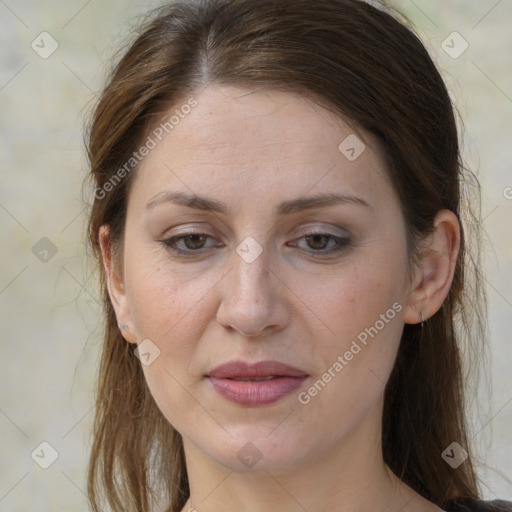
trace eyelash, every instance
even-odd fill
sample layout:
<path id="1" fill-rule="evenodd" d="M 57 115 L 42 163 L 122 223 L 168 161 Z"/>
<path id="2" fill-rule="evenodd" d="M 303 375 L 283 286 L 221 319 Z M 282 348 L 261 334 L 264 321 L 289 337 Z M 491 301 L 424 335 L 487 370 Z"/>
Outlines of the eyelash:
<path id="1" fill-rule="evenodd" d="M 190 249 L 186 250 L 180 249 L 174 246 L 174 244 L 188 237 L 193 236 L 213 238 L 206 233 L 190 231 L 191 232 L 183 232 L 182 234 L 170 237 L 161 241 L 167 249 L 174 253 L 186 256 L 191 256 L 207 252 L 202 248 L 195 250 Z"/>
<path id="2" fill-rule="evenodd" d="M 341 237 L 333 235 L 329 233 L 301 230 L 301 236 L 298 240 L 310 238 L 316 236 L 327 237 L 329 241 L 334 240 L 337 244 L 337 248 L 326 250 L 299 249 L 303 252 L 306 252 L 316 257 L 320 256 L 329 255 L 340 252 L 346 248 L 351 244 L 351 240 L 347 237 Z M 212 238 L 211 236 L 206 233 L 190 231 L 161 240 L 161 243 L 169 250 L 175 254 L 186 256 L 193 256 L 207 252 L 211 248 L 190 249 L 184 250 L 176 247 L 176 244 L 188 237 L 194 236 Z M 297 245 L 295 242 L 293 246 Z"/>
<path id="3" fill-rule="evenodd" d="M 315 256 L 320 256 L 329 255 L 333 254 L 338 253 L 347 248 L 351 243 L 350 237 L 342 237 L 334 235 L 330 233 L 311 231 L 307 231 L 306 229 L 302 229 L 300 234 L 302 235 L 298 240 L 310 238 L 315 236 L 326 237 L 328 238 L 328 243 L 332 240 L 336 241 L 337 246 L 328 250 L 321 250 L 319 251 L 303 249 L 301 250 Z"/>

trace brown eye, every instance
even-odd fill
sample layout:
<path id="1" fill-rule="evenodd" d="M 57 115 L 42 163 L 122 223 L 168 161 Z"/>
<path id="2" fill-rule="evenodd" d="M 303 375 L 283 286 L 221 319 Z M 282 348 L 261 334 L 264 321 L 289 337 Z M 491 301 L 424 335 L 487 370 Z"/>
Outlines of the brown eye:
<path id="1" fill-rule="evenodd" d="M 200 233 L 190 232 L 175 236 L 159 241 L 168 249 L 172 252 L 181 255 L 188 256 L 198 255 L 216 247 L 221 247 L 223 244 L 217 241 L 211 236 L 205 233 Z"/>
<path id="2" fill-rule="evenodd" d="M 351 242 L 349 238 L 336 236 L 328 233 L 303 232 L 303 236 L 295 241 L 288 244 L 289 245 L 295 246 L 302 250 L 318 256 L 327 255 L 344 250 Z"/>
<path id="3" fill-rule="evenodd" d="M 332 237 L 328 235 L 320 234 L 316 234 L 305 237 L 309 247 L 312 249 L 319 250 L 326 249 Z"/>
<path id="4" fill-rule="evenodd" d="M 192 234 L 184 237 L 183 240 L 184 244 L 187 249 L 196 250 L 202 248 L 206 242 L 208 236 L 203 234 Z"/>

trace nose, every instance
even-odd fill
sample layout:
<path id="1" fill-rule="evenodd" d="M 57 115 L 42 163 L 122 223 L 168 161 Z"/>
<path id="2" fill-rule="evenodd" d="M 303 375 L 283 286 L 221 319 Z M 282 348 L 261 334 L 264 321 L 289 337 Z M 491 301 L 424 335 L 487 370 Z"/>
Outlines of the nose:
<path id="1" fill-rule="evenodd" d="M 238 254 L 234 253 L 233 258 L 233 267 L 222 282 L 222 298 L 217 313 L 217 322 L 228 330 L 236 331 L 245 337 L 255 337 L 281 330 L 288 324 L 290 316 L 290 309 L 286 300 L 286 288 L 273 270 L 268 267 L 268 259 L 263 252 L 255 261 L 249 262 L 245 261 Z"/>

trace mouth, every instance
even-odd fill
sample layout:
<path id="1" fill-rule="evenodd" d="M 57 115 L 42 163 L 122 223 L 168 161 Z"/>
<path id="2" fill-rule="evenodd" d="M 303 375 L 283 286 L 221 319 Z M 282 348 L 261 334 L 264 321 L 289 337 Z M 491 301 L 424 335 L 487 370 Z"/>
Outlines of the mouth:
<path id="1" fill-rule="evenodd" d="M 241 361 L 234 361 L 217 367 L 206 375 L 214 390 L 218 392 L 221 396 L 231 402 L 246 406 L 266 405 L 277 401 L 295 391 L 309 376 L 306 372 L 294 367 L 275 361 L 263 361 L 255 364 L 251 364 Z"/>
<path id="2" fill-rule="evenodd" d="M 240 381 L 259 382 L 273 379 L 282 377 L 280 376 L 269 376 L 265 377 L 241 377 L 230 379 L 233 380 Z"/>

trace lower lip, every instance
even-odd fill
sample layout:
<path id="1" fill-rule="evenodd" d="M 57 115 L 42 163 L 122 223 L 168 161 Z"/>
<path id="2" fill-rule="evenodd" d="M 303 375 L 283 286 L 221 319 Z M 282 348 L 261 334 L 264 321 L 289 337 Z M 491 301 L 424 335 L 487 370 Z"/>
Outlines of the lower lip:
<path id="1" fill-rule="evenodd" d="M 307 376 L 299 377 L 292 377 L 285 376 L 263 381 L 239 381 L 231 379 L 208 377 L 214 388 L 217 392 L 229 401 L 246 406 L 255 406 L 269 404 L 274 402 L 290 394 L 301 386 Z"/>

